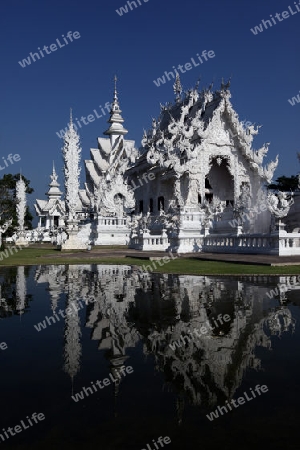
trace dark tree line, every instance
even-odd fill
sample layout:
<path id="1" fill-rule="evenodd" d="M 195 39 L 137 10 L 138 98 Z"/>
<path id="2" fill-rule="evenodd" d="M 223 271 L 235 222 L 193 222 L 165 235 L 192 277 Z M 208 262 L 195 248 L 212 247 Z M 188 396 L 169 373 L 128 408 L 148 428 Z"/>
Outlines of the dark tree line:
<path id="1" fill-rule="evenodd" d="M 290 176 L 292 177 L 281 176 L 276 179 L 275 182 L 268 185 L 268 189 L 273 189 L 283 191 L 290 191 L 290 190 L 294 191 L 299 188 L 298 187 L 298 176 L 294 175 Z"/>
<path id="2" fill-rule="evenodd" d="M 298 175 L 293 175 L 289 177 L 283 176 L 278 177 L 275 181 L 275 183 L 270 183 L 272 184 L 268 185 L 268 189 L 271 189 L 283 191 L 294 191 L 298 189 L 298 184 L 299 182 Z M 300 163 L 300 152 L 297 152 L 297 157 Z"/>

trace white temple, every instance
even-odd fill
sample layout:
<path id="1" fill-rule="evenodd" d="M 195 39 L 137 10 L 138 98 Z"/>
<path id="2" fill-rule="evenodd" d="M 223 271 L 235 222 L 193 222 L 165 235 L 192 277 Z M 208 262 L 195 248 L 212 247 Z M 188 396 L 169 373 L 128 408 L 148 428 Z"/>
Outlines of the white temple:
<path id="1" fill-rule="evenodd" d="M 65 202 L 61 198 L 62 194 L 63 194 L 60 190 L 60 185 L 58 182 L 58 177 L 53 163 L 53 169 L 51 177 L 50 175 L 51 181 L 49 185 L 49 189 L 47 193 L 48 200 L 36 200 L 35 206 L 36 212 L 39 217 L 39 221 L 38 228 L 53 229 L 56 227 L 63 227 L 65 224 Z"/>
<path id="2" fill-rule="evenodd" d="M 210 87 L 199 92 L 198 86 L 183 94 L 180 81 L 178 76 L 173 87 L 176 97 L 174 102 L 161 107 L 159 118 L 153 119 L 151 129 L 144 133 L 141 149 L 136 149 L 134 141 L 125 139 L 128 132 L 123 125 L 115 80 L 114 98 L 110 112 L 109 127 L 104 133 L 108 138 L 98 138 L 98 148 L 90 149 L 90 159 L 85 161 L 86 181 L 83 189 L 78 190 L 77 219 L 81 221 L 78 231 L 78 239 L 85 245 L 124 245 L 141 250 L 154 250 L 184 253 L 197 252 L 261 253 L 283 255 L 300 254 L 300 236 L 296 227 L 286 233 L 282 219 L 287 216 L 294 199 L 285 194 L 268 193 L 266 185 L 270 183 L 278 163 L 278 157 L 264 166 L 263 161 L 268 151 L 268 143 L 256 151 L 252 146 L 254 136 L 258 134 L 258 127 L 251 125 L 246 129 L 231 105 L 229 85 L 222 82 L 220 90 L 212 92 Z M 53 172 L 47 202 L 37 201 L 36 209 L 39 216 L 45 215 L 46 223 L 38 225 L 56 229 L 67 219 L 65 203 L 60 198 L 60 192 Z M 75 174 L 69 185 L 78 183 L 78 178 Z"/>

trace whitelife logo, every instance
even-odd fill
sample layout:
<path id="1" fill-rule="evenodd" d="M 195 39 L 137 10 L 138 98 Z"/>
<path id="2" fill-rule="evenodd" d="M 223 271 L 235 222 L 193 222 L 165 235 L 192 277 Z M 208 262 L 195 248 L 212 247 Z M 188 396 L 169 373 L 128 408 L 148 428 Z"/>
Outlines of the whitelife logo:
<path id="1" fill-rule="evenodd" d="M 130 10 L 133 10 L 132 4 L 136 8 L 138 8 L 138 6 L 139 5 L 142 6 L 141 0 L 137 0 L 135 1 L 127 1 L 127 6 L 126 4 L 118 9 L 116 10 L 115 10 L 119 16 L 123 16 L 123 14 L 125 14 L 129 12 L 128 7 L 129 5 Z M 143 0 L 144 3 L 146 3 L 150 0 Z M 136 4 L 138 3 L 138 5 Z"/>
<path id="2" fill-rule="evenodd" d="M 27 423 L 23 420 L 20 421 L 21 425 L 16 425 L 13 427 L 9 427 L 5 430 L 3 427 L 3 434 L 1 432 L 0 437 L 3 443 L 7 438 L 8 440 L 10 436 L 15 436 L 16 433 L 20 433 L 22 431 L 30 428 L 30 426 L 33 426 L 32 420 L 37 424 L 38 422 L 44 420 L 46 416 L 42 413 L 33 413 L 30 419 L 27 415 Z M 2 436 L 5 435 L 6 439 Z"/>
<path id="3" fill-rule="evenodd" d="M 153 261 L 152 259 L 151 264 L 152 265 L 143 265 L 136 270 L 142 273 L 147 272 L 154 272 L 152 271 L 157 269 L 156 263 L 157 264 L 161 267 L 168 263 L 172 260 L 174 260 L 180 257 L 180 255 L 178 252 L 176 257 L 174 254 L 170 252 L 168 253 L 170 257 L 165 256 L 163 257 L 159 260 Z"/>
<path id="4" fill-rule="evenodd" d="M 5 167 L 2 167 L 1 163 L 0 166 L 0 170 L 3 170 L 9 166 L 8 162 L 8 160 L 11 165 L 15 163 L 13 162 L 17 162 L 20 161 L 21 158 L 19 154 L 16 154 L 12 155 L 11 153 L 5 158 L 6 157 L 2 157 Z"/>
<path id="5" fill-rule="evenodd" d="M 41 55 L 44 59 L 45 54 L 44 56 L 43 50 L 46 54 L 50 54 L 51 52 L 55 52 L 58 48 L 56 44 L 52 44 L 49 46 L 44 45 L 43 49 L 41 50 L 39 46 L 38 49 L 40 54 L 30 52 L 29 56 L 21 61 L 18 61 L 18 62 L 22 68 L 25 68 L 27 64 L 29 66 L 31 63 L 31 58 L 34 63 L 36 60 L 36 58 L 40 59 L 40 55 Z M 73 32 L 69 31 L 67 34 L 67 38 L 72 42 L 73 42 L 73 37 L 75 40 L 80 38 L 81 37 L 78 31 Z M 65 43 L 63 45 L 57 37 L 56 42 L 60 48 L 64 47 L 69 44 L 69 43 L 65 36 L 63 34 L 62 37 Z M 48 51 L 48 48 L 50 48 L 50 51 Z"/>
<path id="6" fill-rule="evenodd" d="M 216 322 L 214 318 L 212 319 L 214 323 L 217 326 L 213 327 L 211 326 L 209 321 L 207 320 L 206 322 L 208 327 L 204 326 L 200 326 L 200 335 L 196 328 L 194 328 L 193 332 L 197 337 L 201 337 L 201 335 L 203 335 L 207 334 L 209 330 L 213 331 L 216 327 L 217 328 L 225 322 L 229 322 L 231 319 L 230 315 L 226 314 L 223 316 L 219 314 L 216 320 L 219 320 L 220 324 Z M 185 340 L 186 338 L 189 343 L 192 339 L 192 337 L 185 335 L 185 336 L 181 335 L 181 336 L 177 341 L 173 341 L 172 345 L 170 342 L 169 347 L 174 351 L 175 351 L 177 345 L 177 348 L 182 347 L 182 343 L 185 344 Z M 192 331 L 188 331 L 188 332 L 191 336 Z"/>
<path id="7" fill-rule="evenodd" d="M 279 294 L 287 292 L 290 288 L 291 291 L 295 286 L 295 283 L 298 283 L 300 282 L 300 274 L 295 281 L 296 282 L 291 284 L 289 280 L 289 278 L 286 283 L 278 283 L 276 288 L 273 291 L 273 289 L 266 293 L 266 294 L 270 300 L 271 299 L 274 297 L 278 296 Z"/>
<path id="8" fill-rule="evenodd" d="M 228 413 L 227 407 L 231 412 L 232 408 L 228 401 L 226 401 L 226 406 L 222 406 L 222 407 L 218 406 L 216 410 L 211 412 L 211 413 L 205 416 L 211 421 L 219 417 L 219 411 L 223 416 L 224 412 Z M 237 408 L 241 405 L 245 404 L 245 400 L 243 396 L 241 397 L 240 397 L 236 400 L 231 400 L 230 403 L 236 408 Z M 261 385 L 257 385 L 254 389 L 259 396 L 263 393 L 269 392 L 268 391 L 268 387 L 265 385 L 259 386 Z M 253 396 L 249 398 L 246 392 L 244 392 L 244 395 L 247 401 L 250 401 L 257 397 L 251 387 L 250 390 Z M 237 402 L 238 404 L 235 403 Z"/>
<path id="9" fill-rule="evenodd" d="M 214 58 L 215 54 L 213 50 L 208 51 L 204 50 L 203 50 L 200 57 L 199 53 L 197 53 L 197 58 L 199 62 L 199 63 L 193 58 L 190 59 L 192 63 L 188 62 L 183 65 L 179 64 L 176 69 L 175 65 L 173 67 L 175 74 L 171 71 L 169 72 L 165 71 L 163 76 L 156 79 L 158 80 L 153 80 L 154 84 L 158 87 L 162 86 L 161 85 L 166 83 L 166 77 L 169 82 L 171 80 L 170 76 L 174 79 L 179 74 L 177 70 L 178 68 L 182 74 L 189 70 L 193 69 L 193 65 L 195 67 L 199 66 L 204 62 L 202 58 L 206 61 L 208 61 L 208 58 Z"/>
<path id="10" fill-rule="evenodd" d="M 3 258 L 7 258 L 12 255 L 13 255 L 13 250 L 17 253 L 22 250 L 29 245 L 29 242 L 26 243 L 26 244 L 15 246 L 9 246 L 9 248 L 5 250 L 0 252 L 0 261 L 3 261 Z"/>
<path id="11" fill-rule="evenodd" d="M 78 311 L 79 311 L 85 307 L 85 304 L 81 302 L 81 299 L 78 303 L 78 308 L 76 305 L 76 301 L 71 302 L 69 307 L 67 308 L 65 312 L 61 309 L 58 312 L 63 319 L 65 319 L 66 315 L 69 316 L 76 315 Z M 54 315 L 49 317 L 47 315 L 43 321 L 44 322 L 40 322 L 36 325 L 34 325 L 34 328 L 39 332 L 44 329 L 53 324 L 60 321 L 59 317 L 55 312 Z M 97 300 L 95 298 L 94 301 L 90 301 L 89 303 L 93 303 Z"/>
<path id="12" fill-rule="evenodd" d="M 291 98 L 293 99 L 288 99 L 288 101 L 291 105 L 292 106 L 296 105 L 294 104 L 299 104 L 300 102 L 300 90 L 299 93 L 296 98 L 295 96 L 293 97 Z"/>
<path id="13" fill-rule="evenodd" d="M 275 14 L 274 18 L 272 14 L 270 14 L 270 16 L 271 20 L 262 20 L 261 24 L 250 29 L 251 32 L 255 35 L 264 31 L 264 28 L 267 29 L 280 22 L 288 18 L 292 15 L 294 15 L 300 12 L 300 2 L 298 3 L 294 2 L 294 3 L 296 10 L 293 10 L 291 6 L 287 6 L 289 11 L 286 10 L 280 13 Z M 275 17 L 278 21 L 279 22 L 276 22 Z M 280 14 L 281 14 L 282 17 L 280 17 Z M 272 24 L 273 21 L 273 25 Z"/>
<path id="14" fill-rule="evenodd" d="M 76 132 L 77 130 L 78 132 L 78 128 L 82 128 L 82 126 L 80 123 L 81 120 L 84 125 L 87 125 L 92 122 L 95 121 L 95 115 L 97 119 L 103 117 L 102 114 L 98 114 L 96 109 L 94 109 L 93 112 L 96 115 L 90 114 L 86 116 L 81 116 L 80 120 L 76 117 L 73 121 L 73 126 Z M 66 128 L 61 130 L 58 132 L 56 132 L 56 135 L 61 139 L 63 139 L 65 135 L 69 128 L 69 123 Z M 108 112 L 110 111 L 111 107 L 112 104 L 110 102 L 106 102 L 104 108 L 106 108 Z M 99 106 L 103 115 L 107 115 L 106 114 L 101 104 Z M 78 126 L 77 126 L 75 122 L 77 122 Z"/>
<path id="15" fill-rule="evenodd" d="M 132 366 L 121 366 L 116 372 L 116 376 L 119 378 L 114 378 L 112 374 L 110 373 L 109 375 L 110 379 L 106 378 L 101 381 L 97 380 L 95 383 L 91 382 L 92 387 L 83 387 L 83 390 L 71 397 L 76 403 L 80 400 L 84 399 L 85 395 L 89 397 L 89 393 L 92 394 L 98 391 L 97 386 L 96 388 L 95 384 L 101 389 L 111 384 L 110 378 L 114 383 L 120 380 L 121 378 L 126 376 L 126 373 L 129 374 L 133 373 L 133 369 Z M 121 376 L 120 374 L 121 371 Z"/>
<path id="16" fill-rule="evenodd" d="M 164 439 L 161 435 L 157 440 L 157 442 L 156 443 L 154 439 L 152 440 L 155 447 L 156 448 L 152 448 L 148 443 L 146 444 L 147 448 L 140 449 L 143 450 L 158 450 L 163 447 L 164 447 L 164 444 L 168 444 L 171 443 L 171 439 L 167 436 L 164 437 Z M 159 443 L 160 447 L 158 445 Z"/>
<path id="17" fill-rule="evenodd" d="M 141 178 L 138 175 L 137 179 L 137 183 L 139 184 L 135 184 L 134 180 L 132 180 L 130 181 L 131 185 L 133 191 L 144 185 L 145 182 L 147 185 L 150 179 L 150 181 L 153 181 L 155 178 L 155 174 L 151 172 L 149 174 L 145 172 Z M 144 180 L 144 183 L 143 182 Z"/>

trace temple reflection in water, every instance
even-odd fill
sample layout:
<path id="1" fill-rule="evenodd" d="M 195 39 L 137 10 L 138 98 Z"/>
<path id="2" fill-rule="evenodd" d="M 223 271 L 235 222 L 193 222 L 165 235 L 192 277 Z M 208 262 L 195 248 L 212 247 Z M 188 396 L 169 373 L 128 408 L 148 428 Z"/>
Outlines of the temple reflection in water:
<path id="1" fill-rule="evenodd" d="M 271 335 L 279 336 L 286 331 L 293 331 L 295 322 L 288 307 L 286 293 L 272 300 L 266 295 L 275 281 L 262 276 L 240 279 L 225 277 L 221 278 L 202 276 L 143 274 L 129 266 L 109 265 L 53 266 L 36 267 L 34 279 L 38 285 L 45 285 L 50 297 L 52 314 L 57 313 L 59 308 L 66 309 L 74 304 L 73 312 L 64 318 L 64 369 L 72 379 L 79 373 L 82 354 L 81 340 L 82 326 L 91 329 L 90 338 L 99 342 L 98 350 L 104 350 L 112 373 L 124 364 L 129 364 L 128 349 L 135 347 L 142 340 L 144 355 L 154 355 L 156 370 L 162 372 L 166 383 L 177 395 L 177 406 L 179 413 L 183 410 L 184 398 L 188 397 L 191 404 L 209 406 L 233 397 L 247 368 L 260 370 L 261 362 L 256 353 L 257 346 L 271 350 Z M 13 306 L 16 314 L 22 314 L 26 308 L 26 287 L 24 267 L 19 267 L 16 274 L 15 299 L 9 307 L 5 299 L 1 300 L 2 317 L 6 315 Z M 85 322 L 80 324 L 80 305 L 85 305 Z M 229 316 L 230 320 L 216 327 L 218 317 Z M 200 330 L 203 326 L 208 328 L 205 334 L 192 334 L 192 330 Z M 289 278 L 289 285 L 300 290 L 297 280 Z M 182 343 L 173 349 L 170 345 L 176 341 Z M 287 281 L 286 277 L 280 277 L 280 283 Z"/>

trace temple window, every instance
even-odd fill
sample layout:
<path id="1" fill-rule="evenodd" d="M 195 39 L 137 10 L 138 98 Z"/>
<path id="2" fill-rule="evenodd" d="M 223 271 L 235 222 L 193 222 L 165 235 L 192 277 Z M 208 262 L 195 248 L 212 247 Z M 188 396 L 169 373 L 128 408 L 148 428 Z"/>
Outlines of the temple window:
<path id="1" fill-rule="evenodd" d="M 154 199 L 150 198 L 149 203 L 149 212 L 152 213 L 153 212 L 154 202 L 153 204 L 153 200 Z"/>
<path id="2" fill-rule="evenodd" d="M 211 186 L 208 178 L 205 178 L 205 188 L 209 189 L 213 189 L 212 188 Z"/>
<path id="3" fill-rule="evenodd" d="M 180 160 L 180 165 L 182 165 L 186 164 L 188 160 L 187 155 L 185 150 L 181 155 Z"/>
<path id="4" fill-rule="evenodd" d="M 165 197 L 162 196 L 158 197 L 158 211 L 164 210 L 164 198 Z"/>
<path id="5" fill-rule="evenodd" d="M 209 193 L 205 194 L 205 196 L 206 202 L 207 200 L 210 204 L 212 202 L 213 198 L 213 194 Z"/>

